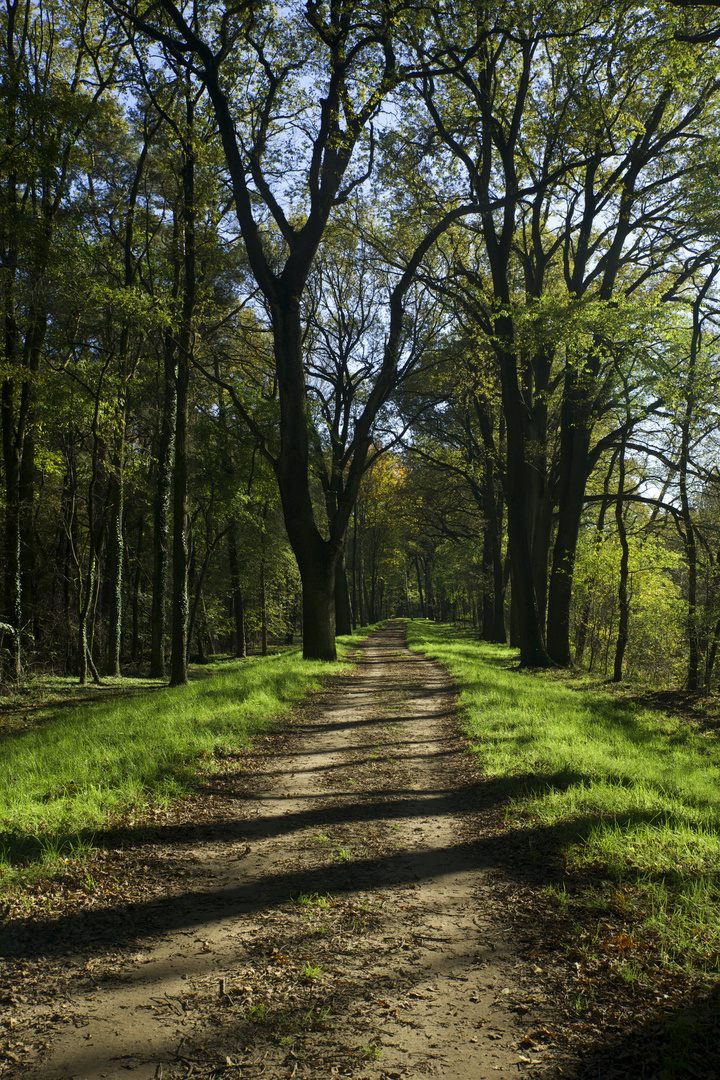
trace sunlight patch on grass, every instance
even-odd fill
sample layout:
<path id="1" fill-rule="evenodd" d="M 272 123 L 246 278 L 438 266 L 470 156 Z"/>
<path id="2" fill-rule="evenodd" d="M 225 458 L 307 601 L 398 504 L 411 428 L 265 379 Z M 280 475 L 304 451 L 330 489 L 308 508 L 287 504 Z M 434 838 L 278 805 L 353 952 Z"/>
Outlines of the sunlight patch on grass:
<path id="1" fill-rule="evenodd" d="M 267 657 L 206 665 L 187 687 L 159 689 L 58 709 L 50 720 L 30 730 L 0 739 L 3 768 L 0 772 L 0 892 L 18 878 L 18 870 L 29 864 L 48 873 L 62 857 L 78 857 L 91 836 L 130 812 L 139 818 L 148 809 L 166 807 L 182 797 L 201 773 L 216 767 L 216 756 L 241 752 L 326 677 L 344 669 L 342 665 L 304 661 L 298 648 Z M 366 627 L 361 633 L 338 639 L 338 650 L 341 661 L 370 631 Z"/>
<path id="2" fill-rule="evenodd" d="M 602 690 L 587 688 L 571 675 L 518 670 L 516 652 L 510 648 L 482 643 L 449 626 L 416 621 L 407 624 L 409 645 L 446 666 L 459 688 L 462 724 L 481 769 L 504 793 L 508 826 L 542 833 L 544 848 L 553 850 L 569 872 L 577 871 L 589 880 L 582 903 L 601 903 L 603 894 L 624 911 L 640 931 L 659 935 L 667 958 L 689 970 L 720 971 L 720 747 L 716 736 L 696 731 L 689 722 L 651 710 Z"/>

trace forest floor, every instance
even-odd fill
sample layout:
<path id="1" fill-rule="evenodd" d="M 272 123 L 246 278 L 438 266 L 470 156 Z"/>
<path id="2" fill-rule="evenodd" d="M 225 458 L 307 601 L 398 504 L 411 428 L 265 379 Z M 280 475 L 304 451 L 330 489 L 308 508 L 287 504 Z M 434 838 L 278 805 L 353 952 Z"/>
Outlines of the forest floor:
<path id="1" fill-rule="evenodd" d="M 357 1080 L 443 1077 L 465 1080 L 492 1078 L 719 1076 L 700 1043 L 715 1015 L 716 1004 L 699 994 L 691 1005 L 699 1024 L 681 1068 L 667 1067 L 669 1030 L 658 1017 L 681 1002 L 668 985 L 660 1011 L 634 986 L 620 986 L 598 962 L 593 973 L 570 945 L 581 929 L 564 918 L 544 889 L 562 878 L 563 868 L 505 822 L 503 791 L 479 773 L 459 731 L 452 685 L 440 666 L 407 650 L 402 625 L 389 625 L 357 650 L 355 666 L 297 707 L 291 720 L 242 756 L 230 758 L 190 799 L 149 822 L 126 821 L 95 841 L 98 851 L 47 895 L 9 912 L 0 944 L 0 1076 L 33 1080 L 284 1078 L 350 1076 Z M 593 1006 L 587 1004 L 589 978 L 594 977 Z"/>

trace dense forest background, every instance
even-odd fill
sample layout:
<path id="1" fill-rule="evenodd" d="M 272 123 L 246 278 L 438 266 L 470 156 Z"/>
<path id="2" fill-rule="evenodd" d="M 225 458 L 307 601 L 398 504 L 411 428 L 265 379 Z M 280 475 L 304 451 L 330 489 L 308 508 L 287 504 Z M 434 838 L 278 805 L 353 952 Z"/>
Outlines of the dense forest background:
<path id="1" fill-rule="evenodd" d="M 710 9 L 629 2 L 353 3 L 190 5 L 8 0 L 0 14 L 0 253 L 3 560 L 2 655 L 8 684 L 41 669 L 90 678 L 142 671 L 186 682 L 188 659 L 304 641 L 305 656 L 334 658 L 334 633 L 393 615 L 465 620 L 486 640 L 517 643 L 523 664 L 584 665 L 598 674 L 708 691 L 716 685 L 720 618 L 720 472 L 718 461 L 720 206 L 720 63 Z"/>

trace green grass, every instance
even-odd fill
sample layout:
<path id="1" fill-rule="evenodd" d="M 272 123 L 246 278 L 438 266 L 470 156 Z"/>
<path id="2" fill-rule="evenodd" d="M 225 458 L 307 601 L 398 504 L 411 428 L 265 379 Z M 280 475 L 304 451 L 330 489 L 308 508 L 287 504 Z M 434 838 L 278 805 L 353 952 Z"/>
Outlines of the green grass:
<path id="1" fill-rule="evenodd" d="M 594 688 L 584 688 L 578 676 L 517 670 L 517 654 L 509 648 L 484 644 L 449 626 L 416 621 L 408 624 L 409 646 L 442 662 L 459 686 L 464 728 L 484 774 L 495 782 L 506 803 L 508 825 L 527 831 L 529 845 L 536 844 L 586 881 L 583 904 L 623 912 L 639 933 L 658 942 L 664 959 L 689 971 L 713 973 L 720 971 L 720 745 L 716 734 L 700 733 L 691 723 Z"/>
<path id="2" fill-rule="evenodd" d="M 244 750 L 327 675 L 337 670 L 337 665 L 303 661 L 299 648 L 266 657 L 205 666 L 188 687 L 157 689 L 59 709 L 41 724 L 19 734 L 8 734 L 0 740 L 0 891 L 63 867 L 66 858 L 82 857 L 91 849 L 93 836 L 129 814 L 139 821 L 147 811 L 169 806 L 188 792 L 200 774 L 212 769 L 217 756 Z M 370 631 L 337 640 L 342 657 Z"/>

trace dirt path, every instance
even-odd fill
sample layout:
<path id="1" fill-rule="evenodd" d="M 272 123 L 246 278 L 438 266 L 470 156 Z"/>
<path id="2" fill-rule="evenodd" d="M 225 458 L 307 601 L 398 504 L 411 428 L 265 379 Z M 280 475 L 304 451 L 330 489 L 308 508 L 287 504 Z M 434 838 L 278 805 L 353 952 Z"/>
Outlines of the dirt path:
<path id="1" fill-rule="evenodd" d="M 32 975 L 38 994 L 4 1003 L 17 1018 L 6 1047 L 5 1075 L 50 1080 L 246 1077 L 467 1078 L 538 1076 L 543 1061 L 546 1002 L 522 991 L 527 967 L 504 929 L 501 842 L 478 806 L 478 784 L 453 721 L 454 700 L 448 678 L 436 665 L 407 651 L 402 627 L 391 627 L 370 638 L 355 669 L 301 709 L 279 752 L 218 775 L 198 800 L 183 821 L 169 819 L 133 854 L 132 906 L 104 903 L 41 926 L 36 919 L 19 929 L 15 942 L 15 972 Z M 119 849 L 106 860 L 120 872 L 126 855 Z"/>

